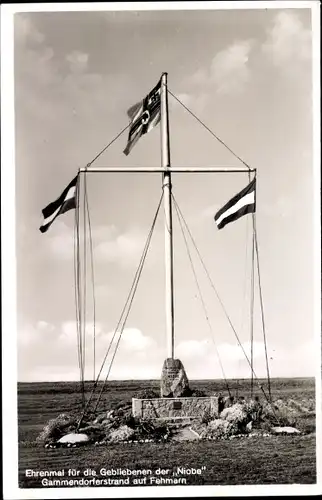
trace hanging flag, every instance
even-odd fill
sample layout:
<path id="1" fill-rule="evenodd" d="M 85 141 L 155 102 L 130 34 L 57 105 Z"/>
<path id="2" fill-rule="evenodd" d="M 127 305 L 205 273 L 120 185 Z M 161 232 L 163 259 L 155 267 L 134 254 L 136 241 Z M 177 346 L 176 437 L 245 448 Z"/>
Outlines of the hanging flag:
<path id="1" fill-rule="evenodd" d="M 58 199 L 51 203 L 42 210 L 43 215 L 44 219 L 43 223 L 39 229 L 42 233 L 46 232 L 56 218 L 58 216 L 66 212 L 71 209 L 75 209 L 76 207 L 77 186 L 78 174 L 70 183 L 65 189 Z"/>
<path id="2" fill-rule="evenodd" d="M 130 127 L 127 146 L 124 151 L 124 155 L 128 155 L 141 136 L 147 133 L 159 123 L 161 115 L 160 106 L 161 79 L 150 93 L 140 102 L 132 106 L 127 113 L 130 119 L 131 124 Z"/>
<path id="3" fill-rule="evenodd" d="M 256 177 L 244 189 L 237 194 L 229 201 L 225 205 L 225 206 L 218 211 L 214 218 L 218 228 L 219 229 L 223 228 L 226 224 L 236 220 L 246 214 L 255 212 L 256 202 L 255 194 L 256 186 Z"/>

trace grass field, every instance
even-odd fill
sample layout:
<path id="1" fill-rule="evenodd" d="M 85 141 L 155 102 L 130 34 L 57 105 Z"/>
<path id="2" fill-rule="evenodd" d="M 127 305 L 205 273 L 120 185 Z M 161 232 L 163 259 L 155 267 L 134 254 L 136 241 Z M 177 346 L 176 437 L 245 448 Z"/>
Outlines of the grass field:
<path id="1" fill-rule="evenodd" d="M 83 471 L 88 468 L 96 471 L 95 479 L 105 479 L 103 468 L 109 469 L 126 468 L 133 470 L 151 469 L 152 473 L 146 478 L 148 486 L 156 468 L 168 469 L 164 478 L 184 478 L 185 482 L 179 484 L 196 485 L 204 484 L 213 485 L 264 484 L 315 484 L 316 478 L 314 417 L 315 401 L 314 379 L 272 379 L 272 399 L 292 400 L 309 410 L 299 416 L 300 427 L 307 433 L 297 436 L 260 437 L 228 441 L 198 441 L 188 442 L 113 444 L 103 447 L 85 446 L 80 448 L 46 449 L 34 442 L 48 420 L 61 413 L 79 409 L 81 404 L 78 383 L 19 383 L 18 390 L 19 475 L 19 485 L 23 488 L 43 487 L 41 477 L 26 477 L 26 470 L 31 469 L 35 471 L 64 470 L 63 479 L 67 479 L 67 469 L 73 468 L 79 471 L 79 478 L 83 478 Z M 159 381 L 110 381 L 105 391 L 101 409 L 111 409 L 121 402 L 128 401 L 140 390 L 144 388 L 158 389 Z M 203 390 L 210 394 L 220 390 L 226 392 L 222 381 L 196 381 L 191 383 L 191 388 Z M 239 381 L 238 393 L 247 397 L 249 393 L 249 381 Z M 202 470 L 200 474 L 186 472 L 190 468 Z M 175 476 L 178 467 L 186 469 Z M 134 485 L 132 475 L 130 485 Z M 89 392 L 91 384 L 87 384 Z M 116 474 L 115 478 L 123 477 Z M 262 396 L 260 390 L 257 395 Z"/>

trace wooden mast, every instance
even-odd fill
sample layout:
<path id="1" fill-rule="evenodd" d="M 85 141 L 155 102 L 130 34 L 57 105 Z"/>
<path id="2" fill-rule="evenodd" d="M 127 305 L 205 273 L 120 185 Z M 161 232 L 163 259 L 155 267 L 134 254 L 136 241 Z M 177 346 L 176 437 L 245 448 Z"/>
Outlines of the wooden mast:
<path id="1" fill-rule="evenodd" d="M 164 209 L 165 217 L 165 277 L 166 281 L 165 288 L 166 328 L 167 342 L 167 352 L 168 358 L 174 358 L 174 300 L 173 277 L 173 242 L 172 219 L 172 190 L 170 166 L 171 168 L 170 157 L 169 118 L 168 113 L 167 78 L 167 73 L 163 73 L 161 77 L 161 164 L 165 171 L 163 175 Z"/>

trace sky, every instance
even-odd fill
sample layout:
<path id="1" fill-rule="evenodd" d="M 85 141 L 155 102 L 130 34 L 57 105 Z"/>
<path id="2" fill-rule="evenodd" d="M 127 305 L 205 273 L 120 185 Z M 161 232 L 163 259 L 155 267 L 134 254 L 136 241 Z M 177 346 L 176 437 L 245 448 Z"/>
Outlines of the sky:
<path id="1" fill-rule="evenodd" d="M 80 168 L 85 165 L 128 124 L 127 109 L 145 96 L 155 86 L 163 71 L 168 72 L 169 89 L 239 156 L 257 171 L 257 228 L 260 274 L 271 377 L 314 376 L 314 238 L 313 215 L 314 172 L 313 163 L 311 13 L 309 9 L 258 9 L 247 10 L 171 11 L 33 12 L 15 13 L 14 31 L 16 222 L 18 380 L 23 381 L 79 380 L 74 289 L 74 216 L 71 211 L 58 218 L 46 234 L 40 234 L 41 210 L 61 193 Z M 125 303 L 161 193 L 161 174 L 105 174 L 88 174 L 87 184 L 93 241 L 96 309 L 96 369 L 97 373 Z M 173 174 L 173 193 L 188 224 L 208 270 L 247 354 L 250 349 L 250 284 L 251 216 L 247 216 L 218 231 L 213 220 L 216 211 L 249 182 L 247 174 L 198 174 Z M 227 378 L 250 377 L 250 368 L 192 248 L 193 259 L 211 324 L 211 333 L 204 315 L 178 221 L 174 214 L 175 354 L 183 362 L 189 379 L 222 378 L 216 352 L 216 344 Z M 161 210 L 135 299 L 110 374 L 110 379 L 159 379 L 166 353 L 164 286 L 164 224 Z M 170 145 L 172 166 L 244 166 L 169 94 Z M 127 138 L 124 133 L 93 165 L 100 166 L 160 166 L 160 126 L 141 138 L 127 158 L 123 153 Z M 266 368 L 257 279 L 255 289 L 254 369 L 258 377 L 266 376 Z M 93 306 L 90 271 L 88 267 L 86 322 L 86 377 L 93 378 Z"/>

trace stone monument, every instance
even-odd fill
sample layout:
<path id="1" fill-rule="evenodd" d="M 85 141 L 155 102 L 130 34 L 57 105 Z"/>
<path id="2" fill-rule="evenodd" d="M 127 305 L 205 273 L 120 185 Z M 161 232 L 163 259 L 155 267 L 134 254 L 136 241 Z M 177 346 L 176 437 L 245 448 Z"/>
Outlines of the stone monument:
<path id="1" fill-rule="evenodd" d="M 181 360 L 170 357 L 164 361 L 161 375 L 160 394 L 161 397 L 143 398 L 132 398 L 132 415 L 137 418 L 144 418 L 160 420 L 174 420 L 177 422 L 186 422 L 187 420 L 202 418 L 205 412 L 210 412 L 211 415 L 218 416 L 218 396 L 194 396 L 189 386 L 189 382 L 183 365 Z"/>
<path id="2" fill-rule="evenodd" d="M 167 358 L 164 362 L 162 370 L 161 381 L 161 398 L 167 397 L 170 398 L 174 398 L 183 397 L 189 393 L 189 384 L 187 376 L 184 367 L 182 363 L 179 359 Z"/>

